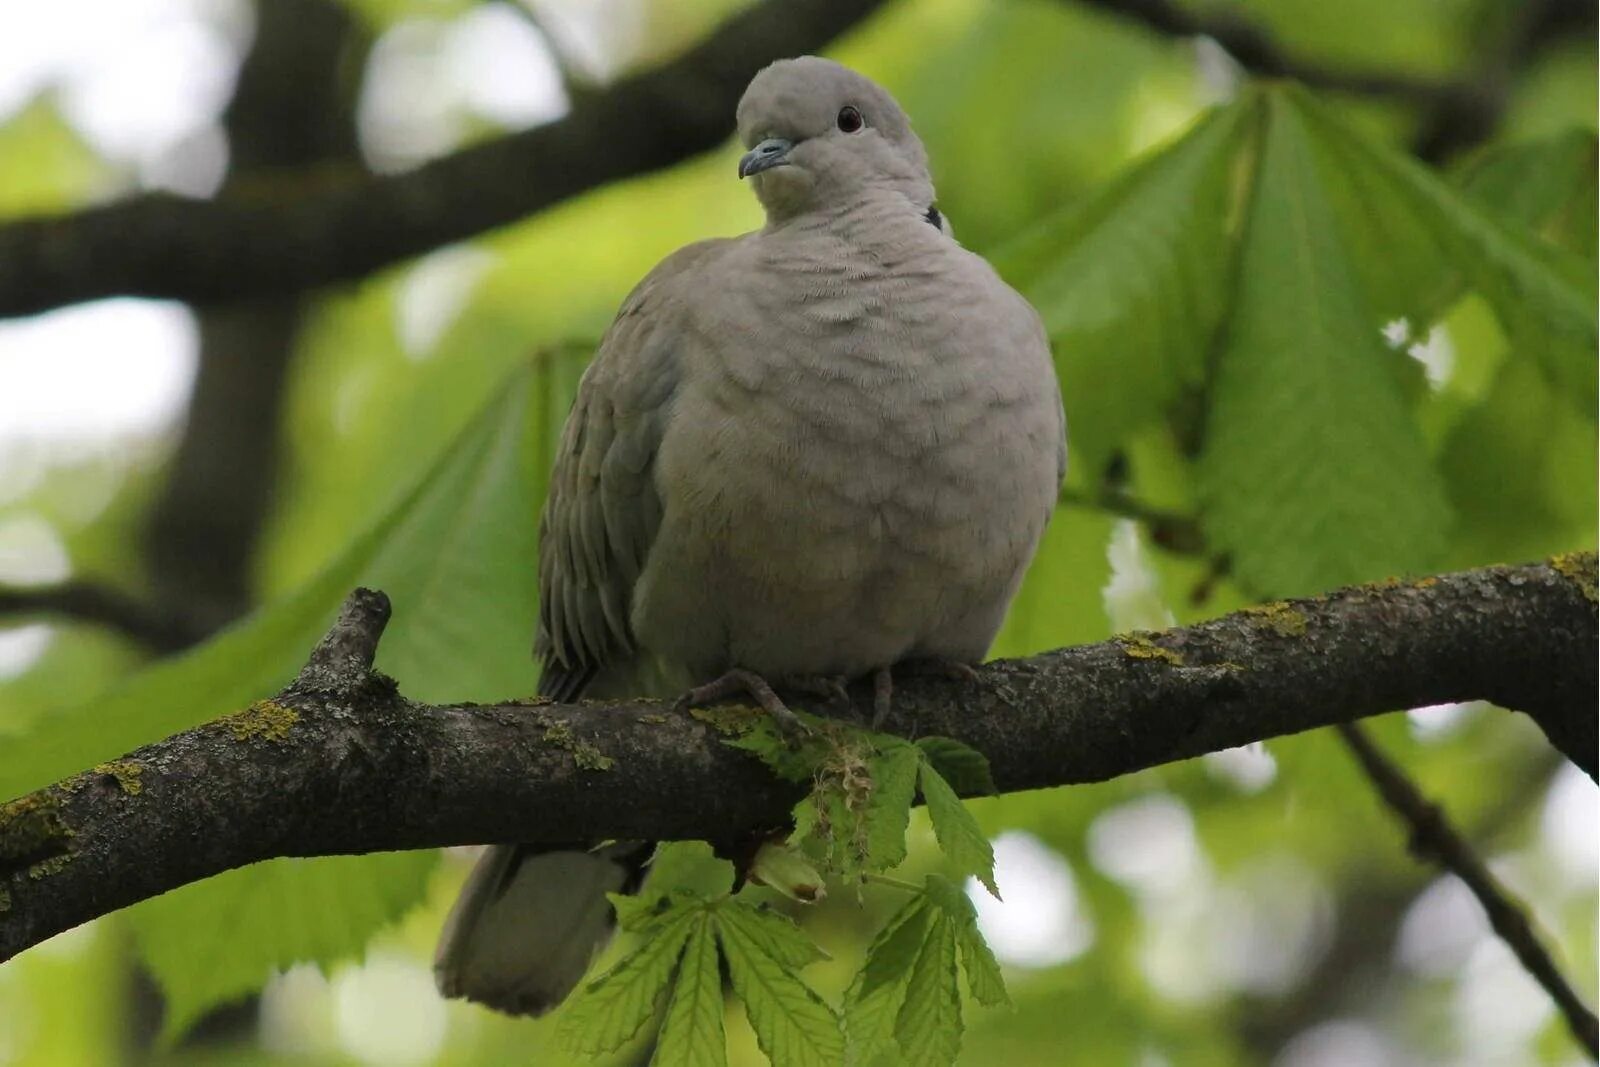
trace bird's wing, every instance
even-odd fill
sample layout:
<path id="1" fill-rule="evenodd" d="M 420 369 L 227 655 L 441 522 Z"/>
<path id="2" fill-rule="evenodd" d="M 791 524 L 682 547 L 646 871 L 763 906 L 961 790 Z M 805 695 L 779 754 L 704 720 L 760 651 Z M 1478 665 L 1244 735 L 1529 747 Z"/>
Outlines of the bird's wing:
<path id="1" fill-rule="evenodd" d="M 695 274 L 725 241 L 713 240 L 690 245 L 668 257 L 644 278 L 625 301 L 582 380 L 564 429 L 541 521 L 539 553 L 540 616 L 533 650 L 542 667 L 538 693 L 563 702 L 576 698 L 599 670 L 638 653 L 629 620 L 633 590 L 660 525 L 663 507 L 654 482 L 654 464 L 666 423 L 666 410 L 679 381 L 683 300 L 695 297 Z"/>

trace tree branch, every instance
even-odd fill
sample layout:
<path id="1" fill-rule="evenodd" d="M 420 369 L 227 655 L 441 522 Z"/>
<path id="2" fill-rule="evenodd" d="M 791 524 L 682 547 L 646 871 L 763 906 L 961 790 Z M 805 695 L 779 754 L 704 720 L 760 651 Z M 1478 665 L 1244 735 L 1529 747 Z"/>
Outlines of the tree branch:
<path id="1" fill-rule="evenodd" d="M 1192 516 L 1151 506 L 1121 488 L 1106 486 L 1095 492 L 1063 487 L 1058 496 L 1058 503 L 1064 506 L 1091 510 L 1135 521 L 1144 525 L 1152 542 L 1177 555 L 1203 555 L 1206 550 L 1204 534 L 1199 520 Z"/>
<path id="2" fill-rule="evenodd" d="M 608 182 L 663 168 L 718 146 L 731 133 L 735 105 L 752 75 L 774 59 L 819 49 L 879 6 L 882 0 L 787 0 L 758 4 L 730 19 L 706 40 L 667 65 L 629 77 L 602 94 L 581 96 L 565 119 L 479 144 L 402 174 L 382 178 L 352 177 L 323 188 L 268 199 L 199 201 L 145 195 L 66 217 L 26 219 L 0 227 L 0 315 L 27 314 L 68 303 L 123 293 L 202 301 L 293 292 L 358 276 L 452 242 L 470 238 Z"/>
<path id="3" fill-rule="evenodd" d="M 1434 164 L 1492 137 L 1510 102 L 1513 74 L 1530 60 L 1539 45 L 1564 33 L 1592 35 L 1595 6 L 1582 0 L 1535 0 L 1510 7 L 1509 26 L 1500 38 L 1492 42 L 1471 71 L 1445 80 L 1376 70 L 1354 70 L 1320 63 L 1285 52 L 1263 27 L 1229 10 L 1194 11 L 1170 0 L 1076 0 L 1082 4 L 1133 19 L 1162 34 L 1175 37 L 1208 37 L 1216 42 L 1244 68 L 1262 77 L 1290 78 L 1316 88 L 1360 95 L 1389 97 L 1423 107 L 1423 118 L 1412 148 L 1419 157 Z"/>
<path id="4" fill-rule="evenodd" d="M 669 839 L 720 837 L 784 824 L 796 793 L 718 735 L 742 720 L 728 713 L 671 714 L 656 702 L 428 706 L 402 698 L 394 682 L 369 670 L 390 607 L 382 593 L 354 592 L 299 677 L 275 698 L 153 744 L 0 807 L 0 961 L 85 920 L 232 867 L 266 859 L 500 841 L 571 842 L 610 837 Z M 1478 697 L 1529 713 L 1567 756 L 1595 775 L 1596 637 L 1595 556 L 1584 552 L 1537 564 L 1486 568 L 1407 583 L 1393 581 L 1239 612 L 1207 623 L 988 664 L 973 682 L 911 677 L 898 685 L 889 728 L 899 733 L 952 735 L 988 754 L 998 787 L 1008 791 L 1101 780 L 1166 762 L 1400 708 Z"/>
<path id="5" fill-rule="evenodd" d="M 158 653 L 178 652 L 204 639 L 211 631 L 198 620 L 98 583 L 78 581 L 39 587 L 0 587 L 0 616 L 19 615 L 43 615 L 105 625 Z"/>
<path id="6" fill-rule="evenodd" d="M 1436 104 L 1458 90 L 1454 83 L 1381 71 L 1360 71 L 1331 67 L 1291 55 L 1283 50 L 1263 27 L 1232 11 L 1212 10 L 1203 12 L 1192 10 L 1171 0 L 1075 0 L 1084 6 L 1102 9 L 1140 22 L 1163 35 L 1183 38 L 1208 37 L 1222 47 L 1242 67 L 1259 76 L 1291 78 L 1313 87 L 1356 94 L 1394 97 L 1416 103 Z"/>
<path id="7" fill-rule="evenodd" d="M 1573 1034 L 1593 1058 L 1600 1055 L 1600 1022 L 1564 977 L 1530 923 L 1525 911 L 1451 825 L 1441 808 L 1427 800 L 1403 772 L 1387 758 L 1361 727 L 1354 723 L 1340 723 L 1335 726 L 1385 803 L 1409 829 L 1411 850 L 1421 859 L 1433 860 L 1462 880 L 1484 909 L 1494 931 L 1508 945 L 1531 976 L 1546 990 L 1561 1012 Z"/>

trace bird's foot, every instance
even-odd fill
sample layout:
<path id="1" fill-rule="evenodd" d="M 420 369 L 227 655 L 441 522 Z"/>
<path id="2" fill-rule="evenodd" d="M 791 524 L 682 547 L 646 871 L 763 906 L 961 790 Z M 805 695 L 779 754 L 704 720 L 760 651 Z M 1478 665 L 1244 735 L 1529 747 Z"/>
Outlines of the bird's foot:
<path id="1" fill-rule="evenodd" d="M 736 668 L 707 683 L 694 687 L 678 698 L 674 705 L 675 711 L 685 711 L 692 707 L 708 705 L 732 696 L 748 696 L 771 717 L 780 734 L 793 743 L 811 732 L 777 695 L 766 679 L 752 671 Z"/>
<path id="2" fill-rule="evenodd" d="M 829 717 L 850 713 L 852 704 L 846 685 L 846 678 L 842 675 L 800 675 L 784 678 L 777 683 L 779 687 L 816 698 L 823 702 L 823 710 Z"/>
<path id="3" fill-rule="evenodd" d="M 902 677 L 940 677 L 955 681 L 977 681 L 977 673 L 972 665 L 940 657 L 930 657 L 902 661 L 892 667 L 878 668 L 873 675 L 873 703 L 874 711 L 871 725 L 874 730 L 878 730 L 891 712 L 894 685 L 892 672 L 897 673 Z"/>

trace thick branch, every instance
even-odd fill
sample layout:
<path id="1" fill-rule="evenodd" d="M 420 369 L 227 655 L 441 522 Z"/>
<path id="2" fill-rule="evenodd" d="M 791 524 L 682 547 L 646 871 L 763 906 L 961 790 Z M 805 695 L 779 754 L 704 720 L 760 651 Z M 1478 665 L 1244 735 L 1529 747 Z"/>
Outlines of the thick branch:
<path id="1" fill-rule="evenodd" d="M 402 698 L 393 681 L 369 670 L 389 609 L 383 594 L 357 591 L 296 681 L 274 699 L 162 741 L 0 807 L 0 960 L 95 916 L 223 870 L 275 856 L 306 856 L 498 841 L 567 842 L 612 837 L 709 838 L 783 824 L 796 795 L 740 751 L 719 743 L 726 714 L 672 714 L 653 702 L 426 706 Z M 1480 698 L 1530 713 L 1567 756 L 1595 775 L 1596 637 L 1595 556 L 1586 552 L 1535 565 L 1493 567 L 1409 583 L 1389 582 L 1241 612 L 1195 626 L 987 664 L 973 683 L 910 677 L 897 686 L 890 730 L 955 736 L 989 755 L 998 787 L 1008 791 L 1098 780 L 1224 748 L 1410 706 Z"/>
<path id="2" fill-rule="evenodd" d="M 382 178 L 356 176 L 323 189 L 267 199 L 196 201 L 146 195 L 63 218 L 28 219 L 0 227 L 0 315 L 15 315 L 119 293 L 202 301 L 293 292 L 358 276 L 449 243 L 473 237 L 604 183 L 660 169 L 715 147 L 731 133 L 734 108 L 751 76 L 774 59 L 818 49 L 876 8 L 882 0 L 785 0 L 759 4 L 734 17 L 698 46 L 666 65 L 628 78 L 601 94 L 580 97 L 563 120 L 465 149 L 401 175 Z"/>

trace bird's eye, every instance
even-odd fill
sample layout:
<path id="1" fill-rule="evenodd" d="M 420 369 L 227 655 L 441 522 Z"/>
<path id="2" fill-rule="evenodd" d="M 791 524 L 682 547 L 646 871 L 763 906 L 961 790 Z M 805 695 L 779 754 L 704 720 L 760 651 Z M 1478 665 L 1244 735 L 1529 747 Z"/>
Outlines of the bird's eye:
<path id="1" fill-rule="evenodd" d="M 847 105 L 840 110 L 837 117 L 837 125 L 840 130 L 847 133 L 859 132 L 865 125 L 864 118 L 855 107 Z"/>

